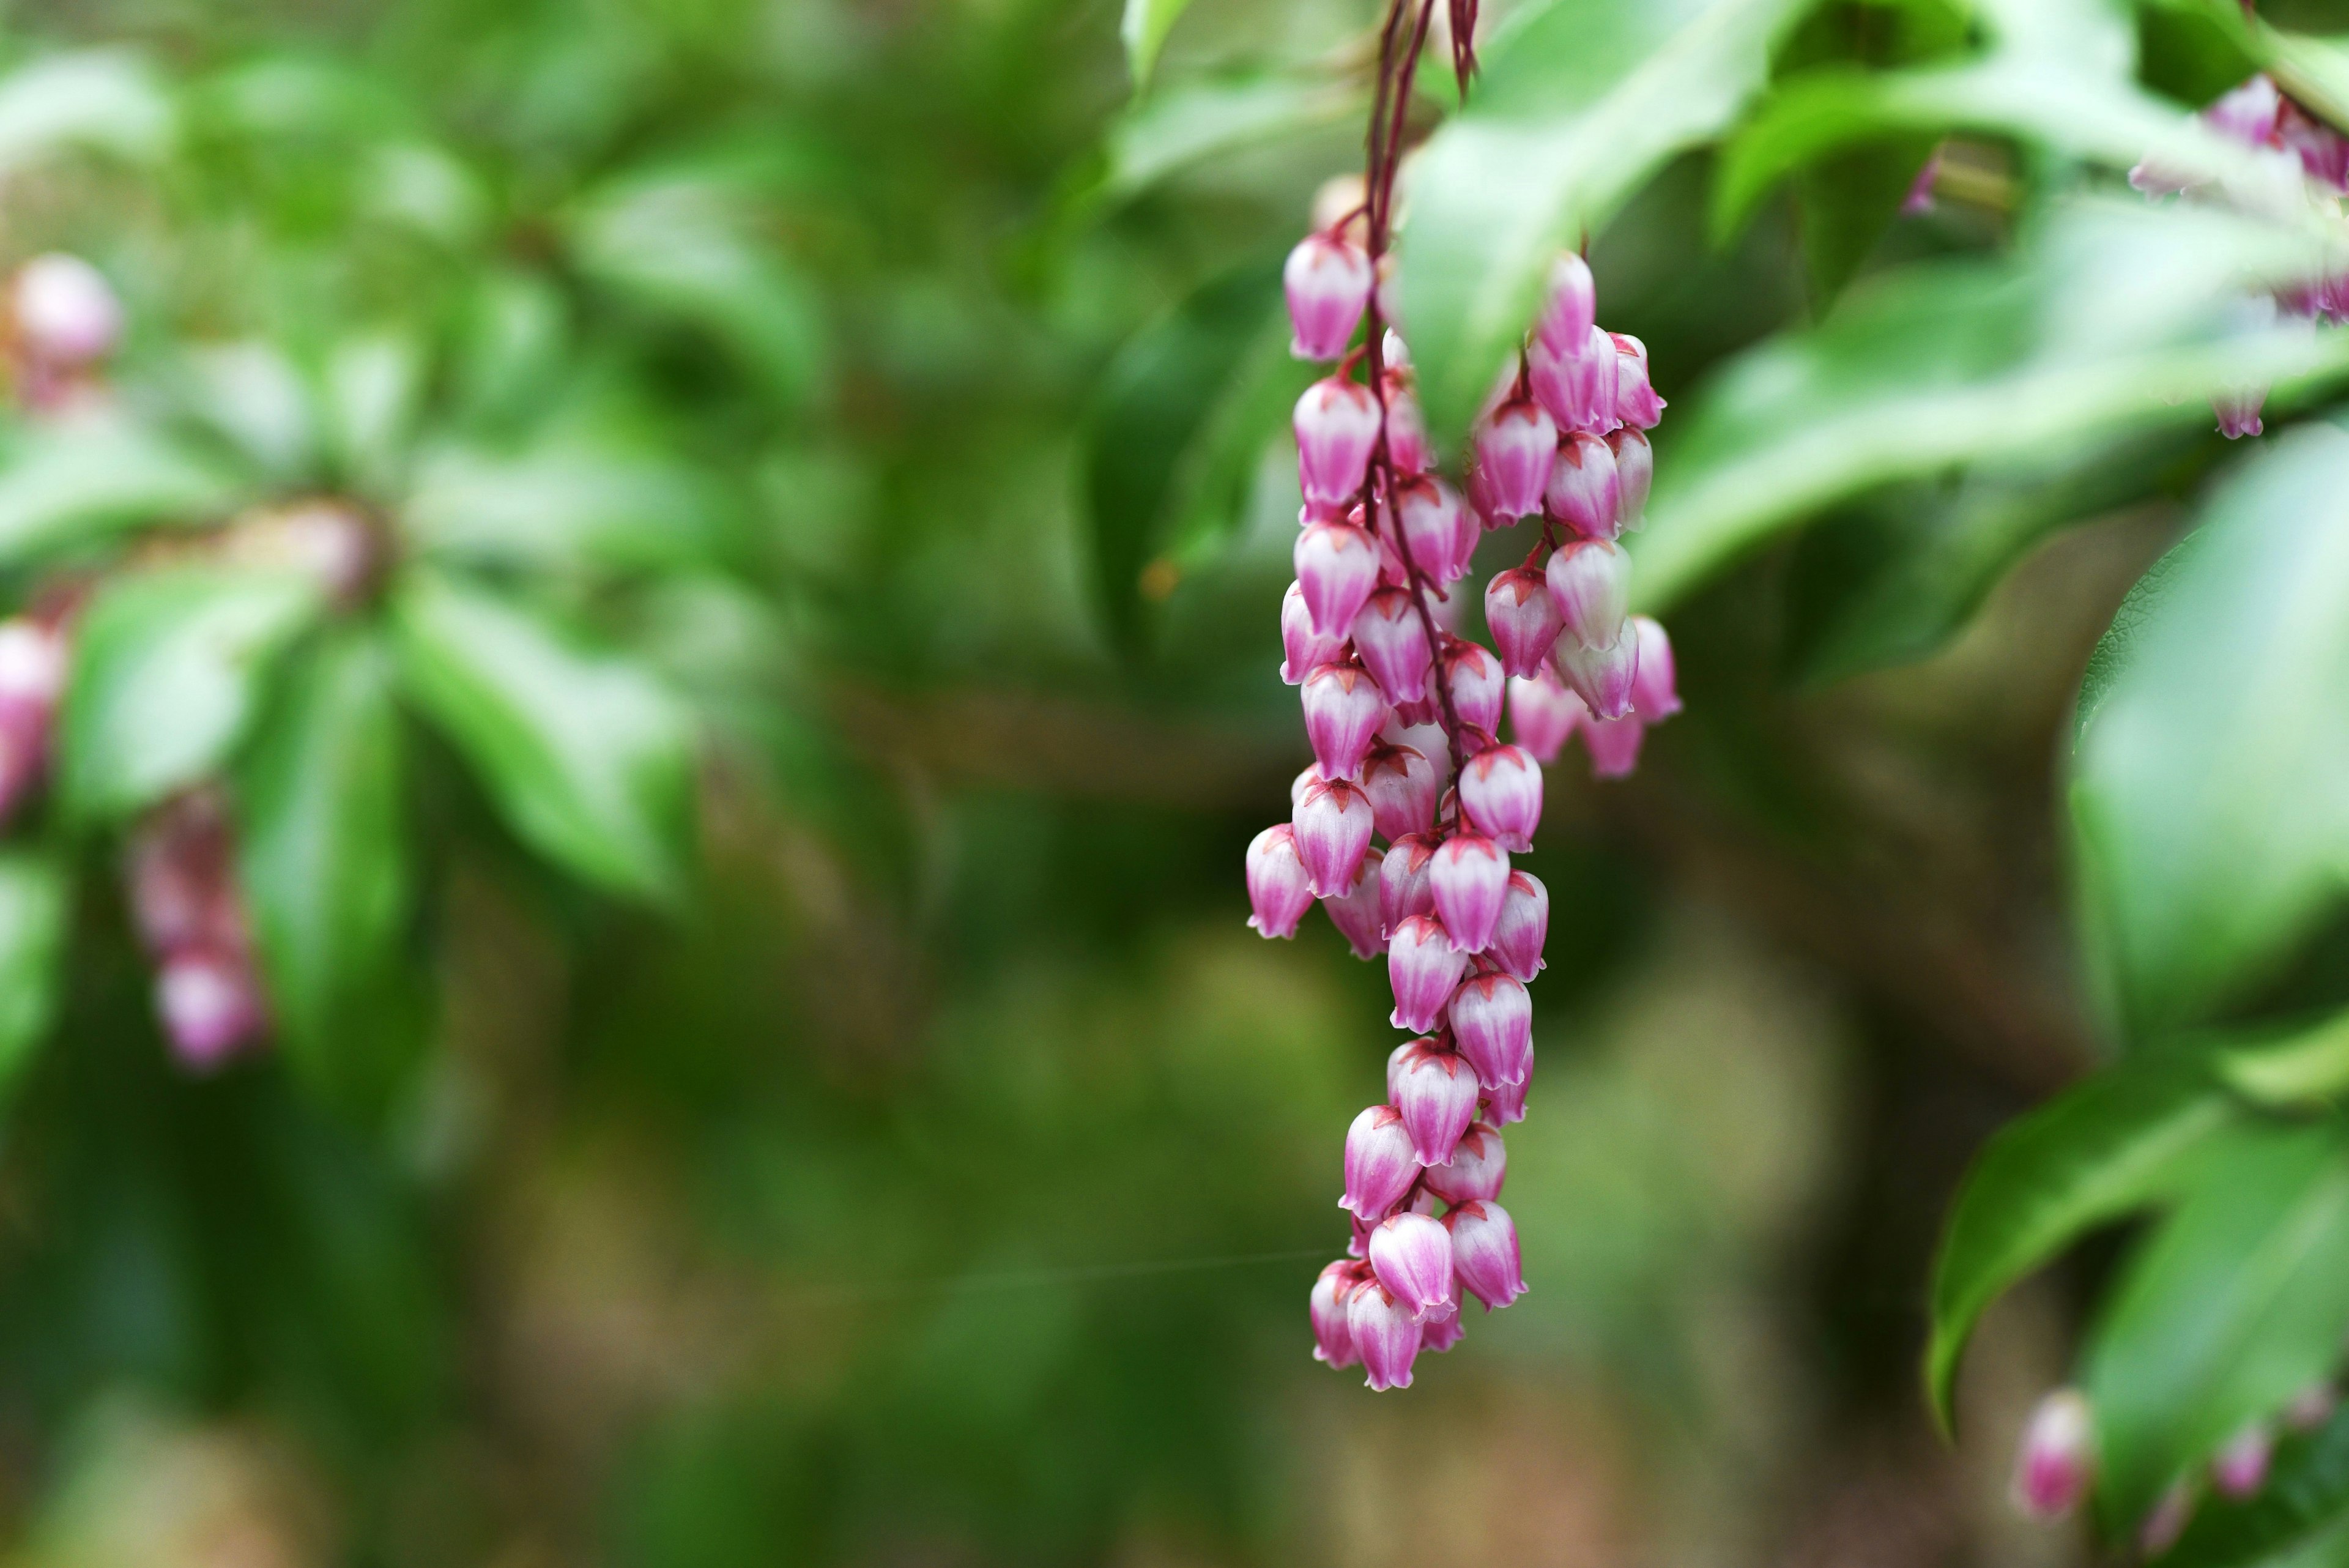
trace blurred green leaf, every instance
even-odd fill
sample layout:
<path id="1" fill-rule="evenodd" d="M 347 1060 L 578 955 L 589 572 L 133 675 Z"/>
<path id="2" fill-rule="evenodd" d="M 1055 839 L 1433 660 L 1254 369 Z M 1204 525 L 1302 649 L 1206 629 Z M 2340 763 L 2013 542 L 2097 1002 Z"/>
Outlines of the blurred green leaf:
<path id="1" fill-rule="evenodd" d="M 133 812 L 202 779 L 222 764 L 247 732 L 274 660 L 324 607 L 319 587 L 305 576 L 283 571 L 187 565 L 116 576 L 98 590 L 77 621 L 59 734 L 59 768 L 62 796 L 75 812 L 102 818 Z"/>
<path id="2" fill-rule="evenodd" d="M 703 473 L 662 453 L 579 435 L 561 435 L 515 452 L 450 444 L 429 452 L 419 462 L 412 489 L 400 510 L 405 533 L 419 548 L 450 561 L 547 569 L 626 571 L 706 562 L 723 548 L 730 519 L 725 499 Z"/>
<path id="3" fill-rule="evenodd" d="M 2197 1059 L 2182 1057 L 2133 1064 L 2094 1076 L 2001 1130 L 1976 1158 L 1953 1204 L 1934 1267 L 1925 1377 L 1929 1401 L 1946 1428 L 1959 1360 L 1976 1321 L 1993 1300 L 2091 1230 L 2169 1197 L 2218 1132 L 2234 1123 L 2236 1111 Z"/>
<path id="4" fill-rule="evenodd" d="M 1136 91 L 1147 86 L 1167 35 L 1192 0 L 1126 0 L 1120 30 Z"/>
<path id="5" fill-rule="evenodd" d="M 2099 1431 L 2098 1511 L 2116 1532 L 2131 1529 L 2171 1482 L 2199 1464 L 2249 1421 L 2271 1417 L 2292 1396 L 2335 1369 L 2349 1307 L 2349 1149 L 2337 1125 L 2307 1127 L 2239 1127 L 2204 1166 L 2177 1208 L 2137 1250 L 2091 1334 L 2083 1376 Z"/>
<path id="6" fill-rule="evenodd" d="M 2190 1023 L 2282 961 L 2293 942 L 2339 898 L 2349 880 L 2349 797 L 2337 786 L 2349 774 L 2349 433 L 2312 426 L 2271 443 L 2227 481 L 2207 505 L 2199 541 L 2167 572 L 2158 597 L 2130 618 L 2128 656 L 2107 661 L 2108 680 L 2077 744 L 2070 797 L 2088 957 L 2127 1025 L 2137 1033 Z"/>
<path id="7" fill-rule="evenodd" d="M 175 134 L 176 115 L 169 91 L 145 61 L 125 50 L 94 49 L 53 55 L 28 62 L 0 80 L 0 169 L 24 164 L 67 147 L 86 147 L 135 161 L 150 161 L 168 151 Z"/>
<path id="8" fill-rule="evenodd" d="M 65 951 L 67 885 L 64 871 L 52 858 L 32 850 L 0 851 L 0 1097 L 10 1094 L 54 1020 Z"/>
<path id="9" fill-rule="evenodd" d="M 316 391 L 300 368 L 277 346 L 255 339 L 196 348 L 184 356 L 182 400 L 191 417 L 222 435 L 264 472 L 281 480 L 305 479 L 319 455 L 321 411 Z"/>
<path id="10" fill-rule="evenodd" d="M 1171 88 L 1139 100 L 1109 130 L 1104 139 L 1104 164 L 1094 193 L 1102 201 L 1124 201 L 1174 173 L 1223 158 L 1239 151 L 1353 120 L 1367 111 L 1368 99 L 1358 88 L 1345 84 L 1292 77 L 1261 77 L 1203 81 Z"/>
<path id="11" fill-rule="evenodd" d="M 1797 183 L 1799 228 L 1812 298 L 1822 309 L 1846 287 L 1899 215 L 1915 182 L 1935 153 L 1938 139 L 1929 136 L 1893 137 L 1881 143 L 1847 149 L 1806 171 Z"/>
<path id="12" fill-rule="evenodd" d="M 519 420 L 549 393 L 560 372 L 569 344 L 569 305 L 560 290 L 541 275 L 506 266 L 486 268 L 465 296 L 449 349 L 460 408 L 471 418 L 492 421 Z"/>
<path id="13" fill-rule="evenodd" d="M 365 1048 L 380 1019 L 366 1015 L 392 975 L 409 896 L 403 821 L 404 747 L 388 654 L 375 637 L 356 628 L 337 628 L 291 671 L 284 696 L 258 733 L 238 776 L 240 885 L 254 918 L 274 1011 L 291 1062 L 312 1085 L 336 1096 L 382 1072 Z"/>
<path id="14" fill-rule="evenodd" d="M 92 540 L 126 526 L 205 519 L 227 509 L 236 489 L 221 469 L 147 427 L 124 420 L 106 418 L 28 428 L 0 447 L 0 563 L 16 564 Z"/>
<path id="15" fill-rule="evenodd" d="M 2010 261 L 1926 263 L 1870 281 L 1818 327 L 1775 337 L 1734 360 L 1702 389 L 1661 446 L 1648 531 L 1634 539 L 1636 598 L 1651 610 L 1668 605 L 1779 530 L 1801 524 L 1819 507 L 1870 486 L 1988 456 L 2026 462 L 2070 452 L 2079 441 L 2204 422 L 2213 390 L 2262 381 L 2287 389 L 2349 372 L 2349 337 L 2311 333 L 2302 323 L 2243 326 L 2235 291 L 2256 280 L 2286 278 L 2312 264 L 2305 241 L 2293 232 L 2213 213 L 2090 202 L 2065 212 L 2028 254 Z"/>
<path id="16" fill-rule="evenodd" d="M 2341 1012 L 2315 1023 L 2272 1027 L 2251 1036 L 2223 1037 L 2212 1046 L 2213 1067 L 2219 1077 L 2239 1095 L 2261 1105 L 2277 1107 L 2300 1107 L 2333 1102 L 2349 1091 L 2349 1012 Z"/>
<path id="17" fill-rule="evenodd" d="M 427 364 L 421 347 L 411 337 L 389 332 L 347 339 L 335 347 L 325 365 L 322 409 L 329 448 L 339 469 L 362 487 L 380 495 L 391 485 L 404 458 L 423 399 Z"/>
<path id="18" fill-rule="evenodd" d="M 2184 1535 L 2161 1559 L 2170 1568 L 2328 1568 L 2343 1561 L 2342 1522 L 2349 1514 L 2349 1412 L 2340 1412 L 2313 1435 L 2283 1437 L 2274 1454 L 2267 1480 L 2255 1497 L 2240 1503 L 2218 1496 L 2203 1499 Z M 2303 1545 L 2318 1549 L 2305 1560 L 2299 1553 Z"/>
<path id="19" fill-rule="evenodd" d="M 1453 449 L 1537 309 L 1548 268 L 1557 251 L 1582 244 L 1669 158 L 1719 133 L 1764 81 L 1772 44 L 1809 0 L 1654 0 L 1630 6 L 1612 0 L 1557 0 L 1487 53 L 1481 86 L 1464 112 L 1433 136 L 1418 155 L 1412 184 L 1412 219 L 1401 240 L 1403 314 L 1432 435 Z"/>
<path id="20" fill-rule="evenodd" d="M 623 893 L 667 901 L 681 892 L 689 852 L 694 759 L 691 723 L 670 694 L 637 665 L 608 655 L 583 651 L 536 617 L 498 597 L 440 576 L 420 574 L 401 589 L 394 606 L 403 685 L 479 770 L 488 792 L 519 837 L 589 882 Z"/>

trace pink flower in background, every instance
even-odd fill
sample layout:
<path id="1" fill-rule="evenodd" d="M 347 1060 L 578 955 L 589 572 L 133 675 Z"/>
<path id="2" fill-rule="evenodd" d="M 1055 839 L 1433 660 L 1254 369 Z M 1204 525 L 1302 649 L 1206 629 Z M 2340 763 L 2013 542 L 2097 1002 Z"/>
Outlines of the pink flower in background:
<path id="1" fill-rule="evenodd" d="M 249 930 L 234 880 L 233 835 L 224 801 L 216 790 L 196 790 L 179 796 L 152 811 L 132 836 L 129 857 L 129 896 L 135 925 L 142 943 L 157 964 L 156 1005 L 169 1044 L 181 1064 L 198 1072 L 211 1069 L 261 1044 L 269 1027 L 266 1005 L 252 955 Z"/>

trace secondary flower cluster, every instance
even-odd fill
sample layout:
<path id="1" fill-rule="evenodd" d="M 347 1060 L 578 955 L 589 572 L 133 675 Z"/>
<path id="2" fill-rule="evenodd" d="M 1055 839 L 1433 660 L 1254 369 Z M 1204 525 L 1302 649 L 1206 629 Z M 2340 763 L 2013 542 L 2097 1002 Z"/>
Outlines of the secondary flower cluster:
<path id="1" fill-rule="evenodd" d="M 1510 860 L 1529 851 L 1542 810 L 1544 766 L 1579 732 L 1601 776 L 1630 771 L 1646 726 L 1678 711 L 1671 646 L 1659 624 L 1627 615 L 1630 563 L 1617 538 L 1640 516 L 1653 462 L 1645 432 L 1661 415 L 1640 342 L 1597 327 L 1592 276 L 1579 255 L 1557 259 L 1542 316 L 1475 427 L 1465 498 L 1436 472 L 1376 258 L 1340 224 L 1301 242 L 1284 275 L 1298 356 L 1340 363 L 1299 400 L 1294 421 L 1304 507 L 1281 618 L 1284 680 L 1298 686 L 1315 763 L 1295 781 L 1291 819 L 1259 834 L 1246 855 L 1253 928 L 1286 939 L 1318 899 L 1360 958 L 1386 954 L 1396 1027 L 1413 1035 L 1389 1057 L 1386 1098 L 1358 1116 L 1345 1139 L 1343 1198 L 1353 1228 L 1349 1255 L 1326 1268 L 1310 1294 L 1317 1357 L 1337 1367 L 1362 1364 L 1372 1389 L 1408 1386 L 1417 1354 L 1447 1349 L 1461 1337 L 1463 1293 L 1503 1308 L 1524 1291 L 1516 1225 L 1498 1201 L 1507 1159 L 1499 1128 L 1523 1119 L 1533 1060 L 1529 983 L 1541 968 L 1550 901 L 1544 885 Z M 1539 531 L 1522 564 L 1492 576 L 1482 596 L 1490 649 L 1462 635 L 1458 592 L 1484 534 L 1532 516 Z M 1506 702 L 1516 739 L 1497 739 Z"/>
<path id="2" fill-rule="evenodd" d="M 2209 105 L 2199 117 L 2209 130 L 2254 151 L 2264 174 L 2271 171 L 2277 191 L 2271 196 L 2262 177 L 2260 192 L 2220 191 L 2219 196 L 2258 207 L 2273 201 L 2287 208 L 2310 188 L 2338 197 L 2349 193 L 2349 140 L 2281 90 L 2270 77 L 2258 73 Z M 2337 324 L 2349 319 L 2349 275 L 2333 274 L 2270 295 L 2245 300 L 2245 327 L 2264 326 L 2282 317 Z M 2230 440 L 2261 434 L 2266 385 L 2250 383 L 2227 389 L 2212 399 L 2219 430 Z M 2147 157 L 2129 171 L 2130 184 L 2153 200 L 2197 190 L 2193 180 Z"/>

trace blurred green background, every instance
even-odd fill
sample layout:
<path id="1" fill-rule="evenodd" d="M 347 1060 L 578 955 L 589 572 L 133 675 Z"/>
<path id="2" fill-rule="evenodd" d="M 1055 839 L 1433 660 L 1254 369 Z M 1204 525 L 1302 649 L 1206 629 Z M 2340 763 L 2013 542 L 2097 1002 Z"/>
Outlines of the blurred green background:
<path id="1" fill-rule="evenodd" d="M 412 916 L 388 1001 L 212 1077 L 175 1070 L 153 1025 L 106 831 L 44 827 L 79 870 L 57 1023 L 16 1076 L 0 1147 L 0 1541 L 19 1565 L 930 1564 L 2052 1564 L 2080 1550 L 2006 1511 L 2007 1442 L 2029 1400 L 2062 1378 L 2079 1281 L 2059 1275 L 2002 1304 L 1966 1368 L 1959 1445 L 1932 1435 L 1915 1382 L 1930 1254 L 1951 1186 L 1985 1133 L 2092 1061 L 2051 814 L 2072 693 L 2093 644 L 2224 446 L 2213 433 L 2089 452 L 2146 476 L 2018 524 L 2021 565 L 1930 657 L 1824 685 L 1838 563 L 1876 537 L 1866 511 L 1702 589 L 1671 614 L 1687 707 L 1622 785 L 1557 768 L 1535 867 L 1556 898 L 1530 1118 L 1509 1139 L 1530 1296 L 1386 1397 L 1310 1361 L 1306 1291 L 1342 1242 L 1338 1153 L 1391 1048 L 1383 981 L 1316 918 L 1291 945 L 1247 932 L 1240 854 L 1308 756 L 1276 638 L 1291 535 L 1278 389 L 1217 413 L 1238 435 L 1193 452 L 1181 322 L 1205 323 L 1206 378 L 1227 369 L 1321 182 L 1355 164 L 1371 6 L 1350 0 L 1196 0 L 1136 109 L 1111 0 L 349 0 L 306 5 L 94 0 L 10 9 L 0 55 L 0 263 L 65 248 L 96 263 L 127 304 L 120 397 L 195 457 L 149 493 L 87 453 L 63 513 L 209 522 L 291 494 L 358 494 L 405 543 L 618 649 L 682 698 L 697 737 L 691 847 L 678 876 L 514 826 L 447 738 L 419 734 L 402 817 Z M 2043 164 L 1987 138 L 1938 210 L 1827 250 L 1792 187 L 1716 244 L 1702 152 L 1671 161 L 1596 244 L 1601 318 L 1644 338 L 1676 404 L 1727 356 L 1815 316 L 1850 273 L 2006 247 Z M 336 423 L 348 344 L 398 344 L 408 413 L 379 450 Z M 18 601 L 73 556 L 5 563 Z M 2162 84 L 2197 102 L 2233 80 L 2227 63 Z"/>

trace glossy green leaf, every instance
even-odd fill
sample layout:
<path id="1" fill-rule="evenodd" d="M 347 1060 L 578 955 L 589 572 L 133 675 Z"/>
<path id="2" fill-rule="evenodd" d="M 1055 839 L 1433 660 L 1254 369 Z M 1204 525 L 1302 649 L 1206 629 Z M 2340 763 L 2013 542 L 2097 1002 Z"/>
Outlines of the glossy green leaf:
<path id="1" fill-rule="evenodd" d="M 2349 892 L 2349 798 L 2337 785 L 2349 773 L 2349 433 L 2312 426 L 2267 445 L 2211 497 L 2196 545 L 2168 573 L 2159 598 L 2132 619 L 2127 658 L 2116 659 L 2075 750 L 2071 804 L 2089 957 L 2125 1024 L 2138 1033 L 2190 1023 L 2273 970 L 2309 927 Z"/>
<path id="2" fill-rule="evenodd" d="M 324 607 L 320 591 L 309 577 L 284 571 L 188 566 L 116 576 L 96 594 L 78 621 L 58 739 L 60 786 L 64 800 L 78 813 L 102 817 L 134 812 L 215 772 L 229 758 L 257 712 L 276 659 Z"/>
<path id="3" fill-rule="evenodd" d="M 174 138 L 176 115 L 167 89 L 146 62 L 128 51 L 95 49 L 54 55 L 26 63 L 0 80 L 0 167 L 17 166 L 67 147 L 86 147 L 136 161 L 150 161 L 166 151 Z"/>
<path id="4" fill-rule="evenodd" d="M 237 487 L 219 468 L 151 430 L 131 421 L 109 419 L 28 430 L 0 449 L 0 564 L 16 564 L 90 542 L 129 526 L 209 520 L 233 504 Z"/>
<path id="5" fill-rule="evenodd" d="M 2336 1102 L 2349 1091 L 2349 1011 L 2313 1023 L 2278 1026 L 2250 1034 L 2232 1035 L 2209 1043 L 2215 1074 L 2239 1095 L 2263 1106 L 2288 1108 Z"/>
<path id="6" fill-rule="evenodd" d="M 2349 1558 L 2349 1412 L 2341 1412 L 2313 1434 L 2285 1436 L 2276 1449 L 2266 1482 L 2252 1499 L 2237 1503 L 2217 1496 L 2203 1499 L 2184 1535 L 2161 1560 L 2169 1568 L 2333 1568 Z"/>
<path id="7" fill-rule="evenodd" d="M 376 638 L 357 628 L 340 628 L 290 670 L 284 696 L 260 731 L 237 776 L 241 886 L 254 920 L 275 1015 L 290 1057 L 305 1076 L 332 1091 L 352 1077 L 358 1045 L 376 1021 L 366 1016 L 397 966 L 398 936 L 409 903 L 408 854 L 403 833 L 404 744 L 389 658 Z"/>
<path id="8" fill-rule="evenodd" d="M 636 664 L 581 648 L 534 615 L 487 592 L 424 575 L 405 585 L 395 604 L 402 682 L 409 695 L 468 758 L 516 836 L 585 880 L 621 893 L 666 900 L 681 891 L 689 851 L 694 761 L 691 726 L 685 711 L 665 689 Z"/>
<path id="9" fill-rule="evenodd" d="M 420 457 L 401 515 L 408 537 L 420 549 L 443 559 L 503 566 L 626 571 L 709 560 L 725 544 L 731 519 L 725 498 L 705 475 L 662 454 L 624 446 L 612 440 L 566 434 L 513 451 L 471 446 L 442 446 Z"/>
<path id="10" fill-rule="evenodd" d="M 2234 1122 L 2239 1114 L 2197 1060 L 2168 1059 L 2134 1064 L 2095 1075 L 2001 1130 L 1977 1158 L 1954 1201 L 1935 1264 L 1931 1293 L 1931 1334 L 1924 1363 L 1928 1397 L 1938 1417 L 1947 1425 L 1960 1356 L 1979 1316 L 2000 1294 L 2061 1252 L 2085 1231 L 2169 1198 L 2217 1135 Z"/>
<path id="11" fill-rule="evenodd" d="M 1432 434 L 1454 447 L 1537 310 L 1549 265 L 1559 249 L 1580 244 L 1672 155 L 1719 134 L 1766 78 L 1771 45 L 1807 0 L 1557 0 L 1488 51 L 1482 82 L 1467 109 L 1426 142 L 1414 165 L 1412 219 L 1401 239 L 1402 306 Z"/>
<path id="12" fill-rule="evenodd" d="M 1856 289 L 1824 325 L 1775 337 L 1734 360 L 1663 427 L 1648 530 L 1633 539 L 1635 596 L 1650 609 L 1667 606 L 1750 550 L 1827 504 L 1876 485 L 1990 456 L 2024 463 L 2065 453 L 2083 441 L 2208 424 L 2209 394 L 2225 386 L 2269 380 L 2282 391 L 2349 374 L 2349 338 L 2288 323 L 2244 327 L 2231 302 L 2245 277 L 2287 277 L 2312 254 L 2296 232 L 2212 213 L 2093 202 L 2067 210 L 2027 254 L 1999 262 L 1955 261 L 1914 265 Z"/>
<path id="13" fill-rule="evenodd" d="M 0 1096 L 14 1088 L 55 1018 L 65 945 L 67 884 L 64 870 L 46 856 L 22 849 L 0 852 Z"/>
<path id="14" fill-rule="evenodd" d="M 1120 30 L 1136 90 L 1147 86 L 1164 44 L 1175 22 L 1188 7 L 1192 0 L 1126 0 Z"/>
<path id="15" fill-rule="evenodd" d="M 1104 140 L 1104 160 L 1094 196 L 1111 202 L 1126 200 L 1175 173 L 1207 164 L 1242 150 L 1357 121 L 1367 110 L 1368 99 L 1357 87 L 1292 76 L 1208 80 L 1169 89 L 1140 100 L 1110 129 Z"/>
<path id="16" fill-rule="evenodd" d="M 2096 1417 L 2100 1462 L 2098 1510 L 2115 1531 L 2131 1529 L 2174 1479 L 2203 1461 L 2248 1421 L 2270 1416 L 2294 1394 L 2337 1367 L 2344 1324 L 2349 1322 L 2349 1150 L 2336 1125 L 2235 1128 L 2210 1155 L 2174 1211 L 2137 1250 L 2091 1334 L 2083 1379 Z"/>

